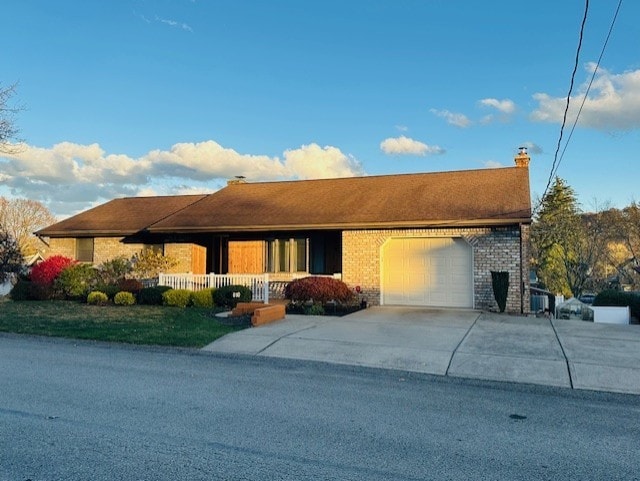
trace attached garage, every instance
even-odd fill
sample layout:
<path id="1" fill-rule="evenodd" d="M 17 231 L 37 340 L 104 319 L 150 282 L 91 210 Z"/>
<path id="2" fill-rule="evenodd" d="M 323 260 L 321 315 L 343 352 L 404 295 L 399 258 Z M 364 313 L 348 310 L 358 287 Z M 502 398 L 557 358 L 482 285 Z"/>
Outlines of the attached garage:
<path id="1" fill-rule="evenodd" d="M 441 307 L 473 308 L 473 269 L 471 246 L 462 238 L 391 238 L 382 247 L 382 303 L 388 305 L 407 305 Z"/>

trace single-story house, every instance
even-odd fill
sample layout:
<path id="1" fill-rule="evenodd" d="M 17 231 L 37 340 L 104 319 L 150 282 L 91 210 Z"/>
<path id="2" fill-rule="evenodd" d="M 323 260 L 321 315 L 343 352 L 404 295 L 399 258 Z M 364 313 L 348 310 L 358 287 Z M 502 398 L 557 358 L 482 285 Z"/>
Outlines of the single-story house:
<path id="1" fill-rule="evenodd" d="M 526 313 L 529 309 L 529 232 L 531 221 L 528 156 L 523 150 L 516 158 L 516 166 L 492 169 L 276 182 L 246 182 L 242 179 L 231 180 L 224 189 L 207 195 L 124 198 L 113 200 L 38 231 L 37 235 L 46 239 L 54 253 L 97 264 L 119 255 L 132 255 L 144 248 L 154 247 L 179 260 L 176 272 L 209 273 L 270 273 L 270 279 L 286 280 L 303 275 L 338 275 L 372 305 L 410 305 L 486 309 L 495 308 L 490 271 L 507 271 L 510 275 L 507 311 Z"/>

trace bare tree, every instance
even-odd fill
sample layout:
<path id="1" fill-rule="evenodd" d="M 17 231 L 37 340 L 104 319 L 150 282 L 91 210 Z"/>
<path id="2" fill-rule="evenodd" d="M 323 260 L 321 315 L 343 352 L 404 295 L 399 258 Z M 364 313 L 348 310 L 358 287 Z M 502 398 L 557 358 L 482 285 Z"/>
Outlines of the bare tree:
<path id="1" fill-rule="evenodd" d="M 16 147 L 11 143 L 18 141 L 17 136 L 19 131 L 15 124 L 15 116 L 22 109 L 19 107 L 11 106 L 9 102 L 11 98 L 15 95 L 16 89 L 16 83 L 7 87 L 0 86 L 0 153 L 15 153 Z"/>
<path id="2" fill-rule="evenodd" d="M 23 255 L 26 256 L 31 255 L 37 252 L 37 241 L 33 234 L 37 230 L 57 222 L 55 218 L 49 210 L 41 203 L 35 200 L 23 199 L 6 199 L 0 196 L 0 231 L 4 232 L 16 241 Z"/>

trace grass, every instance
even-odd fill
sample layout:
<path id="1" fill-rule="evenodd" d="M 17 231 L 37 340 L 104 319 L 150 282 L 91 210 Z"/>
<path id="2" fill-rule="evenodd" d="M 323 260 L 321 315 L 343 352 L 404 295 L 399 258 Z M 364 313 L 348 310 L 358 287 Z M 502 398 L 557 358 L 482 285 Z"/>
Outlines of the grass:
<path id="1" fill-rule="evenodd" d="M 226 326 L 218 322 L 212 314 L 213 309 L 192 307 L 184 308 L 139 305 L 129 306 L 94 306 L 71 301 L 31 301 L 17 302 L 5 300 L 0 302 L 0 332 L 5 332 L 137 344 L 188 347 L 202 347 L 228 333 L 239 329 L 238 327 Z"/>

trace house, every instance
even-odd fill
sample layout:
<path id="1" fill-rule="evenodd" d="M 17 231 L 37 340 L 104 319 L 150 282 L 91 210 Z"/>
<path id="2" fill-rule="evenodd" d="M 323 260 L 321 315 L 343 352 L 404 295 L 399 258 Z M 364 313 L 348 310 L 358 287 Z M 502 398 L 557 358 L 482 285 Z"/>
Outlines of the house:
<path id="1" fill-rule="evenodd" d="M 156 247 L 181 261 L 175 271 L 201 273 L 270 273 L 270 279 L 287 280 L 300 275 L 338 275 L 372 305 L 411 305 L 485 309 L 495 308 L 490 271 L 507 271 L 510 275 L 507 311 L 526 313 L 529 309 L 529 234 L 531 210 L 527 153 L 521 150 L 514 167 L 491 169 L 314 180 L 252 183 L 236 179 L 217 192 L 207 195 L 116 199 L 41 230 L 37 234 L 48 239 L 52 252 L 97 264 L 117 255 L 131 255 L 143 248 Z"/>

